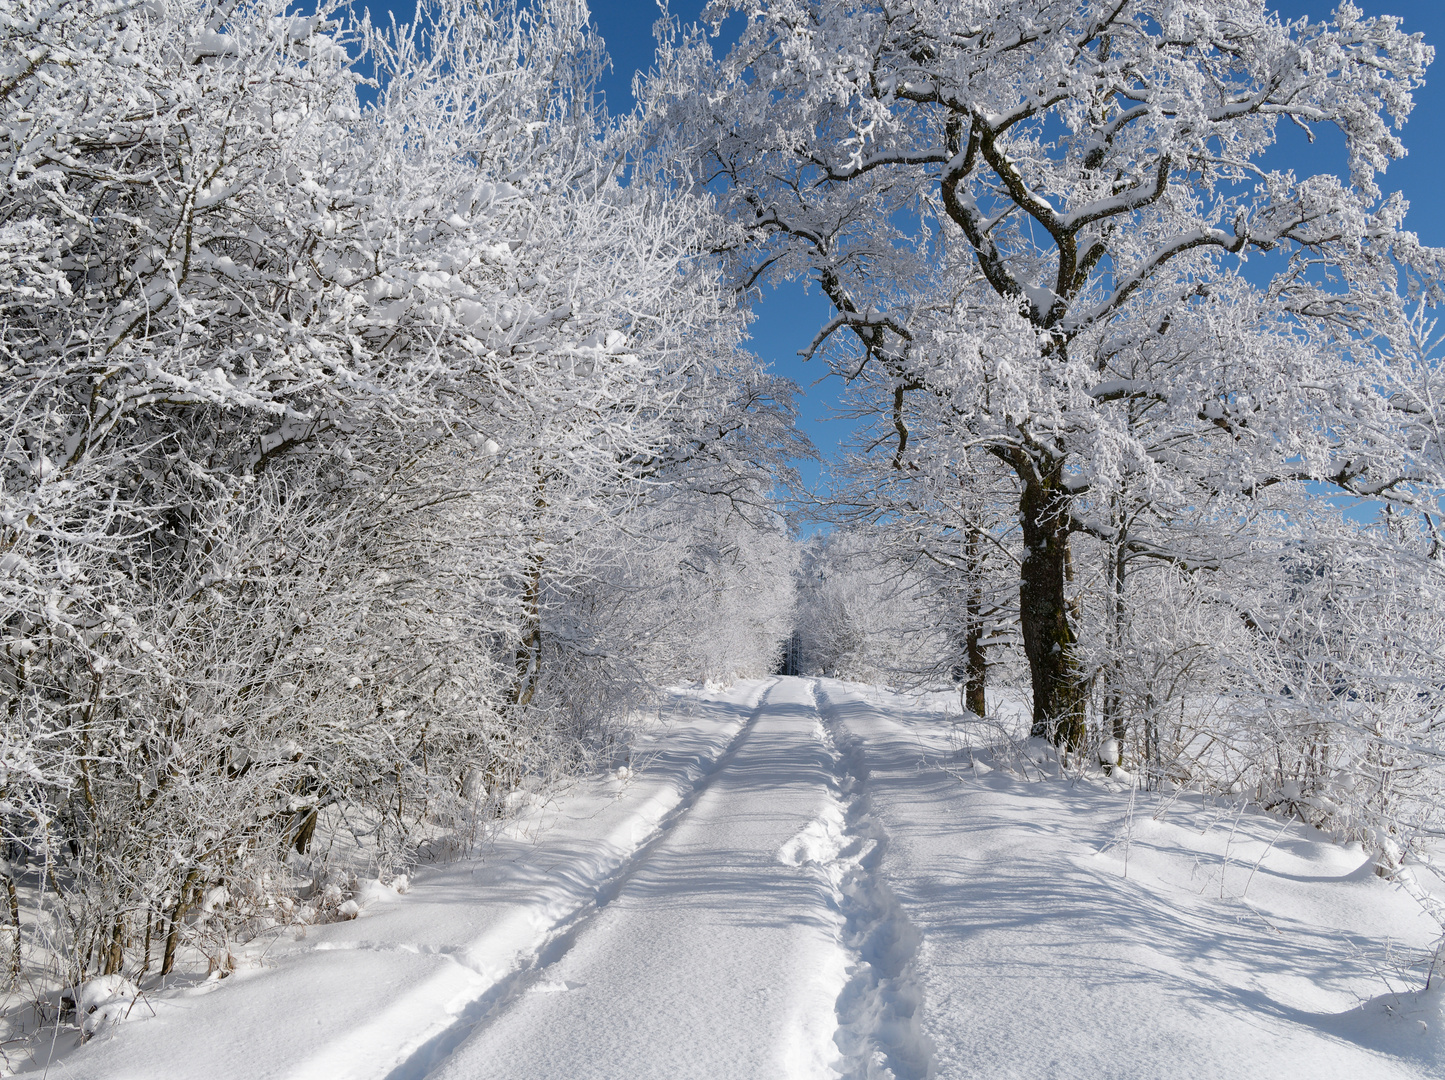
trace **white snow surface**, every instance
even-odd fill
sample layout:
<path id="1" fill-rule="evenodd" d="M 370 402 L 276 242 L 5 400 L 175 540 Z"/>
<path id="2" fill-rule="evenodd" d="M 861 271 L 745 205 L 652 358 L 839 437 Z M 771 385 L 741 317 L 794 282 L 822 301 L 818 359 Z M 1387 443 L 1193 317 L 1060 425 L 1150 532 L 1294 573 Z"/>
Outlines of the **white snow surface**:
<path id="1" fill-rule="evenodd" d="M 1405 892 L 1376 876 L 1363 849 L 1336 845 L 1308 828 L 1187 794 L 1151 795 L 1106 780 L 1015 774 L 923 700 L 835 682 L 787 678 L 740 684 L 658 730 L 653 757 L 628 778 L 596 777 L 523 814 L 482 858 L 419 874 L 404 895 L 363 890 L 360 917 L 271 943 L 261 964 L 191 991 L 149 989 L 90 1041 L 49 1063 L 53 1077 L 332 1080 L 651 1078 L 1152 1078 L 1163 1076 L 1413 1078 L 1445 1076 L 1444 972 L 1424 991 L 1424 958 L 1441 932 Z"/>

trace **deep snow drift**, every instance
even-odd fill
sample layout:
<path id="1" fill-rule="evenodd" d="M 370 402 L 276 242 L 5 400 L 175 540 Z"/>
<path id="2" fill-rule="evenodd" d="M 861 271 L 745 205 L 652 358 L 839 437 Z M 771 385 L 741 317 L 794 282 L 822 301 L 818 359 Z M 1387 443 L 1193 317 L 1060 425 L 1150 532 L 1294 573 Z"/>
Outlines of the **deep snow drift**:
<path id="1" fill-rule="evenodd" d="M 657 729 L 645 770 L 583 782 L 522 814 L 483 858 L 420 873 L 406 896 L 373 892 L 359 918 L 254 946 L 248 969 L 195 990 L 151 989 L 84 1046 L 60 1031 L 50 1075 L 80 1078 L 535 1078 L 1076 1077 L 1433 1077 L 1445 1070 L 1441 981 L 1419 994 L 1438 928 L 1404 891 L 1374 875 L 1366 851 L 1332 844 L 1312 830 L 1185 793 L 1163 796 L 1021 764 L 914 699 L 827 681 L 784 679 L 741 685 Z"/>

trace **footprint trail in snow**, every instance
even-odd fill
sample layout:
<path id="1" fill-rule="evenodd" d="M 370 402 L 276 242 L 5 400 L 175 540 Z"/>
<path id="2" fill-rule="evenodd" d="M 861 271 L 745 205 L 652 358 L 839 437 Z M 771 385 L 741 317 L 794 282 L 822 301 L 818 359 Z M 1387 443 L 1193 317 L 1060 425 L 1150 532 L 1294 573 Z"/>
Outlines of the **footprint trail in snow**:
<path id="1" fill-rule="evenodd" d="M 771 689 L 752 724 L 720 764 L 695 802 L 635 867 L 617 892 L 529 989 L 479 1025 L 471 1037 L 428 1074 L 437 1080 L 626 1078 L 630 1080 L 732 1077 L 833 1077 L 839 1062 L 837 1002 L 850 980 L 850 955 L 840 942 L 847 916 L 839 901 L 861 872 L 840 791 L 839 758 L 822 727 L 809 682 L 785 678 Z"/>

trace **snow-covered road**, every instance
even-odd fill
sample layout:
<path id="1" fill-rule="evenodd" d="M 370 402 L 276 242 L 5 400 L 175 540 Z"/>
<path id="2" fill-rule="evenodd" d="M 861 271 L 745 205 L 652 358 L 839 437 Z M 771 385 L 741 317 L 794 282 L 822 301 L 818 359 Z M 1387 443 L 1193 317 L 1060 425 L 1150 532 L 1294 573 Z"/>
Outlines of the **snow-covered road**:
<path id="1" fill-rule="evenodd" d="M 593 1078 L 787 1077 L 824 1076 L 836 1056 L 834 1003 L 846 978 L 830 894 L 819 874 L 780 861 L 779 852 L 794 835 L 832 808 L 832 765 L 811 691 L 801 680 L 787 680 L 771 689 L 764 704 L 687 812 L 655 842 L 612 899 L 578 935 L 575 944 L 516 1000 L 439 1066 L 438 1080 Z"/>
<path id="2" fill-rule="evenodd" d="M 595 777 L 522 818 L 484 859 L 424 874 L 410 894 L 371 906 L 358 918 L 273 944 L 261 964 L 190 992 L 154 995 L 154 1016 L 126 1023 L 50 1064 L 55 1077 L 319 1080 L 563 1080 L 1046 1077 L 1424 1077 L 1440 1074 L 1439 995 L 1398 997 L 1388 1016 L 1347 1011 L 1410 976 L 1404 967 L 1383 971 L 1391 956 L 1418 956 L 1433 931 L 1413 901 L 1362 868 L 1364 853 L 1251 813 L 1226 814 L 1188 797 L 1145 807 L 1103 781 L 1028 780 L 988 766 L 937 713 L 903 698 L 836 683 L 783 679 L 741 685 L 659 731 L 647 768 L 631 781 Z"/>

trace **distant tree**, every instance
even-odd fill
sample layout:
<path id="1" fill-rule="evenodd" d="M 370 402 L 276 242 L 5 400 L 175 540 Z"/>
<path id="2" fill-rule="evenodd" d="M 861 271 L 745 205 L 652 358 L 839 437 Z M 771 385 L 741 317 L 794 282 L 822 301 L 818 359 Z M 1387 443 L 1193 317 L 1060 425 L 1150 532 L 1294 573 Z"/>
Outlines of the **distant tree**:
<path id="1" fill-rule="evenodd" d="M 915 643 L 911 675 L 916 679 L 948 680 L 959 686 L 963 706 L 977 716 L 987 715 L 988 670 L 1006 659 L 1000 646 L 1017 643 L 1018 527 L 1012 507 L 1018 500 L 1014 474 L 988 455 L 970 455 L 947 425 L 933 423 L 925 413 L 936 404 L 932 398 L 910 397 L 897 409 L 876 407 L 880 390 L 891 395 L 888 379 L 866 371 L 852 381 L 850 399 L 854 411 L 872 421 L 861 428 L 853 452 L 838 463 L 837 476 L 827 500 L 829 514 L 848 525 L 872 532 L 875 554 L 913 584 L 921 610 L 915 613 L 920 625 L 898 631 Z M 897 431 L 900 421 L 910 433 L 903 454 L 897 451 Z"/>

